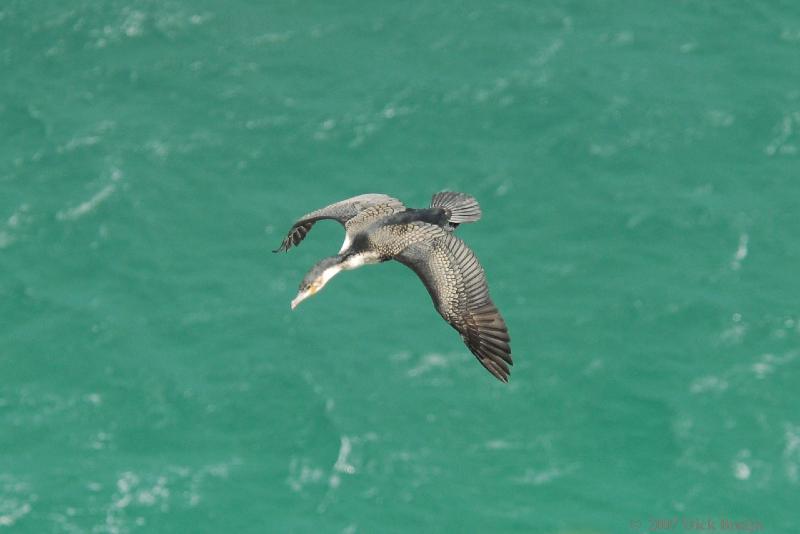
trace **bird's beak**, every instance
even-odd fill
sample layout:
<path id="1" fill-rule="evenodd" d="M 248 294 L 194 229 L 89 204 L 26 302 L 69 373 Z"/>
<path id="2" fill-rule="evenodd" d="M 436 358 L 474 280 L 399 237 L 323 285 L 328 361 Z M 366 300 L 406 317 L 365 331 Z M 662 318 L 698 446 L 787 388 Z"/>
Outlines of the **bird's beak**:
<path id="1" fill-rule="evenodd" d="M 317 292 L 316 286 L 312 286 L 304 291 L 300 291 L 297 295 L 291 302 L 291 309 L 294 310 L 302 301 L 311 296 Z"/>
<path id="2" fill-rule="evenodd" d="M 298 294 L 291 302 L 291 309 L 294 310 L 299 304 L 301 302 L 311 294 L 307 291 Z"/>

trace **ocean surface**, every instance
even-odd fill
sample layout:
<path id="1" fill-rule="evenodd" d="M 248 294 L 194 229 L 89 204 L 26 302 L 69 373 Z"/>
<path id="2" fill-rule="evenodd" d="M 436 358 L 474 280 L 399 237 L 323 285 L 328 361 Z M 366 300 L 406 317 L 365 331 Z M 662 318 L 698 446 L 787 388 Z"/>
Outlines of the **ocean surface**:
<path id="1" fill-rule="evenodd" d="M 712 523 L 716 530 L 797 533 L 800 527 L 800 8 L 798 2 L 647 1 L 343 2 L 4 0 L 0 13 L 0 532 L 47 533 L 210 532 L 514 532 L 560 534 L 687 532 Z M 421 208 L 437 190 L 467 191 L 483 205 L 483 220 L 457 229 L 479 257 L 510 331 L 515 362 L 508 386 L 490 377 L 436 313 L 422 284 L 410 270 L 394 261 L 342 274 L 293 312 L 288 307 L 306 270 L 339 249 L 344 231 L 334 222 L 321 223 L 289 254 L 272 254 L 297 216 L 335 201 L 366 192 L 383 192 Z"/>

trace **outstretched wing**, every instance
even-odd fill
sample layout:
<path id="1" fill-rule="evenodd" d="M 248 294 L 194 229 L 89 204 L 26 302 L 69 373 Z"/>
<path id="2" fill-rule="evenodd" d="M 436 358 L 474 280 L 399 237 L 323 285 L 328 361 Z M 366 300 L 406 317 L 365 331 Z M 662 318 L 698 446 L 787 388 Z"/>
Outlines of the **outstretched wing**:
<path id="1" fill-rule="evenodd" d="M 503 382 L 507 382 L 512 362 L 509 336 L 505 322 L 490 297 L 484 271 L 473 252 L 460 239 L 448 232 L 428 224 L 415 224 L 413 232 L 427 233 L 426 238 L 415 240 L 394 256 L 396 260 L 410 267 L 420 278 L 428 290 L 439 314 L 459 332 L 465 344 L 489 372 Z"/>
<path id="2" fill-rule="evenodd" d="M 385 194 L 365 194 L 341 201 L 307 214 L 296 221 L 279 247 L 274 252 L 288 251 L 291 247 L 299 244 L 306 236 L 316 222 L 323 219 L 333 219 L 344 225 L 348 233 L 353 233 L 366 226 L 375 219 L 405 210 L 405 206 L 400 201 Z"/>

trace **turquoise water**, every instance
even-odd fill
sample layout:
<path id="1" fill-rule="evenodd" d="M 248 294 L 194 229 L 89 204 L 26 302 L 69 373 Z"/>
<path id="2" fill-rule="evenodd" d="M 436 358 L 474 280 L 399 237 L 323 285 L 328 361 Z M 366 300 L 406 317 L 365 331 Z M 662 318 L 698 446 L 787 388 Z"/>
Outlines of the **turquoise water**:
<path id="1" fill-rule="evenodd" d="M 771 533 L 796 532 L 800 465 L 800 304 L 798 203 L 800 199 L 800 7 L 794 2 L 298 2 L 120 1 L 32 2 L 5 0 L 0 11 L 0 532 L 520 532 L 604 534 L 647 531 L 654 520 L 679 520 L 670 531 L 687 532 L 693 521 L 743 521 Z M 292 313 L 288 306 L 304 273 L 315 261 L 338 250 L 344 232 L 334 223 L 318 224 L 301 246 L 285 255 L 271 254 L 296 216 L 334 201 L 365 192 L 385 192 L 419 208 L 442 188 L 469 192 L 480 200 L 485 218 L 457 230 L 484 263 L 494 299 L 509 325 L 516 364 L 507 387 L 487 374 L 433 309 L 423 285 L 401 264 L 389 263 L 343 274 Z"/>

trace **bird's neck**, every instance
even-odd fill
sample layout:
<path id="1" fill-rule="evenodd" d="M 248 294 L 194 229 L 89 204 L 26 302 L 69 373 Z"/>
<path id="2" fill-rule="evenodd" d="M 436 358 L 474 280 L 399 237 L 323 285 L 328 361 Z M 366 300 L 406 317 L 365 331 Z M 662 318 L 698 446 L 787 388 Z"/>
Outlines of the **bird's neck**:
<path id="1" fill-rule="evenodd" d="M 321 277 L 321 282 L 320 289 L 326 285 L 331 279 L 344 269 L 341 262 L 340 263 L 334 264 L 328 267 L 322 272 Z"/>
<path id="2" fill-rule="evenodd" d="M 321 277 L 322 284 L 320 288 L 327 284 L 331 279 L 342 271 L 355 269 L 364 265 L 371 263 L 377 263 L 379 260 L 376 254 L 367 252 L 362 253 L 352 253 L 340 254 L 322 261 L 331 264 L 323 270 Z"/>
<path id="3" fill-rule="evenodd" d="M 367 264 L 377 263 L 380 261 L 378 253 L 370 252 L 359 252 L 361 253 L 340 255 L 342 259 L 339 265 L 341 266 L 341 270 L 352 270 Z"/>

